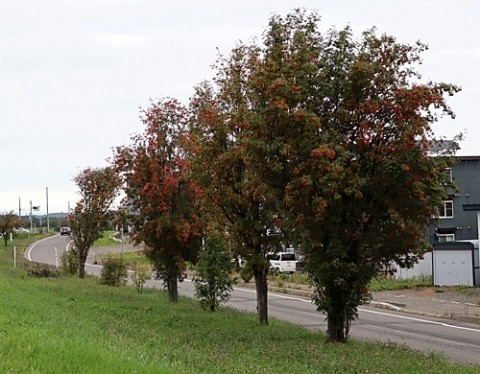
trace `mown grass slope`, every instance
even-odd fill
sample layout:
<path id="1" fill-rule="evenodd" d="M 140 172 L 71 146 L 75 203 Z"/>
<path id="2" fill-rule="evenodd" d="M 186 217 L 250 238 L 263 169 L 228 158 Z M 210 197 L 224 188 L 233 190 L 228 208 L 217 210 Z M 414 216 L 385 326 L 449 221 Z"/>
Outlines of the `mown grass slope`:
<path id="1" fill-rule="evenodd" d="M 214 313 L 203 311 L 195 300 L 181 298 L 177 305 L 169 304 L 165 294 L 156 290 L 146 290 L 141 295 L 131 287 L 113 288 L 99 285 L 98 280 L 91 278 L 81 280 L 75 277 L 39 278 L 28 277 L 22 266 L 13 269 L 10 245 L 5 249 L 2 245 L 0 254 L 0 373 L 310 373 L 476 373 L 478 368 L 455 365 L 435 355 L 425 356 L 402 347 L 352 342 L 337 345 L 325 344 L 325 335 L 273 320 L 269 326 L 258 326 L 254 316 L 223 308 Z"/>

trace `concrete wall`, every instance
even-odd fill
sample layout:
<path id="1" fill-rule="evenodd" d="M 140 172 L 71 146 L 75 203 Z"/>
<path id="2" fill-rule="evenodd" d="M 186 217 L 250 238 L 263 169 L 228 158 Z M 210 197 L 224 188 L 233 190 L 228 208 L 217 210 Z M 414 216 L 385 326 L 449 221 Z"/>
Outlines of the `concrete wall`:
<path id="1" fill-rule="evenodd" d="M 397 279 L 408 279 L 422 277 L 427 277 L 432 276 L 432 252 L 428 252 L 424 254 L 424 258 L 420 260 L 413 268 L 409 269 L 405 269 L 401 268 L 397 265 L 395 265 L 396 270 L 395 277 Z"/>

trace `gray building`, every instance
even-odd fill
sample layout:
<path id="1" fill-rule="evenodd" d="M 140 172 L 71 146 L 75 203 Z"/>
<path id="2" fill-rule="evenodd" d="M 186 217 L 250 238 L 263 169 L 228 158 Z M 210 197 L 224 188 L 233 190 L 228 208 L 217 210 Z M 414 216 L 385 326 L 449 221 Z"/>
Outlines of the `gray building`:
<path id="1" fill-rule="evenodd" d="M 456 188 L 448 191 L 442 204 L 439 208 L 439 214 L 428 229 L 428 239 L 435 249 L 431 253 L 431 261 L 433 281 L 433 285 L 457 285 L 480 286 L 479 244 L 480 220 L 480 156 L 457 156 L 454 164 L 445 171 L 447 180 L 454 182 Z"/>
<path id="2" fill-rule="evenodd" d="M 475 240 L 479 238 L 480 200 L 480 156 L 456 156 L 457 162 L 446 170 L 446 178 L 455 183 L 457 189 L 452 189 L 448 192 L 442 205 L 439 209 L 439 217 L 434 221 L 434 225 L 428 229 L 428 239 L 431 244 L 442 242 L 455 241 Z"/>

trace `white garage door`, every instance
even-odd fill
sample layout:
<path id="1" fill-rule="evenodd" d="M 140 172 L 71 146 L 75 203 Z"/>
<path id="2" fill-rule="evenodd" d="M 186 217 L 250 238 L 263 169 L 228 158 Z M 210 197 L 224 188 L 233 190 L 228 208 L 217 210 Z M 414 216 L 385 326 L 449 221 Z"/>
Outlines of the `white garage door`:
<path id="1" fill-rule="evenodd" d="M 473 286 L 474 282 L 472 256 L 472 250 L 462 250 L 458 249 L 454 250 L 442 249 L 444 250 L 433 250 L 433 267 L 434 285 L 441 286 L 453 286 L 460 285 Z"/>

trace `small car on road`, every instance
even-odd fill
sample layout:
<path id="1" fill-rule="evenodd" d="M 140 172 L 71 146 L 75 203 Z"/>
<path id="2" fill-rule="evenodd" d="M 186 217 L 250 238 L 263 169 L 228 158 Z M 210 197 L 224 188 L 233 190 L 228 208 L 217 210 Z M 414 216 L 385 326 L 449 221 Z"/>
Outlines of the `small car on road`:
<path id="1" fill-rule="evenodd" d="M 18 228 L 15 228 L 14 231 L 15 233 L 20 234 L 26 234 L 30 233 L 30 230 L 22 227 Z"/>
<path id="2" fill-rule="evenodd" d="M 70 235 L 71 233 L 71 229 L 68 227 L 61 227 L 60 231 L 60 235 Z"/>

